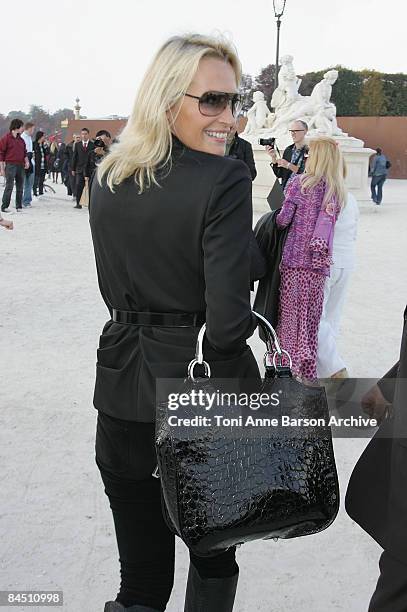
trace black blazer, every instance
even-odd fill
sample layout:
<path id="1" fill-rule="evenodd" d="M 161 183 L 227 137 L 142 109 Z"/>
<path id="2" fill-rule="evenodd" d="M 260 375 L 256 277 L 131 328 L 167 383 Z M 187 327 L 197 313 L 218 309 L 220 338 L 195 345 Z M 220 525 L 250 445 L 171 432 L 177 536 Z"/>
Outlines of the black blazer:
<path id="1" fill-rule="evenodd" d="M 280 179 L 283 190 L 288 180 L 292 174 L 292 171 L 286 168 L 280 167 L 276 164 L 270 164 L 276 177 Z M 291 162 L 292 152 L 295 144 L 290 145 L 284 150 L 283 157 L 286 161 Z M 302 174 L 305 169 L 305 147 L 303 147 L 303 154 L 299 160 L 299 169 L 297 174 Z"/>
<path id="2" fill-rule="evenodd" d="M 88 160 L 90 155 L 94 148 L 93 142 L 89 140 L 86 149 L 84 147 L 82 142 L 75 144 L 73 148 L 72 165 L 72 169 L 76 172 L 85 174 L 87 177 Z"/>
<path id="3" fill-rule="evenodd" d="M 407 523 L 406 519 L 407 499 L 406 478 L 407 474 L 407 309 L 405 309 L 400 359 L 378 383 L 386 399 L 393 404 L 394 417 L 384 421 L 376 435 L 370 442 L 356 465 L 349 483 L 345 503 L 348 514 L 386 550 L 403 563 L 407 563 Z"/>
<path id="4" fill-rule="evenodd" d="M 204 356 L 211 366 L 214 377 L 258 377 L 259 373 L 255 359 L 245 342 L 257 325 L 250 306 L 250 249 L 253 249 L 251 183 L 246 167 L 242 162 L 188 149 L 174 138 L 173 163 L 171 171 L 165 170 L 158 177 L 160 187 L 154 186 L 139 195 L 133 176 L 116 187 L 114 193 L 94 179 L 91 187 L 90 220 L 100 290 L 107 307 L 128 310 L 158 312 L 206 312 L 207 336 Z M 153 422 L 155 417 L 155 378 L 185 377 L 189 361 L 193 358 L 198 328 L 179 328 L 120 325 L 109 320 L 103 329 L 98 350 L 94 404 L 97 409 L 119 418 L 138 421 Z"/>
<path id="5" fill-rule="evenodd" d="M 71 140 L 66 146 L 64 152 L 65 162 L 66 162 L 69 169 L 70 170 L 72 170 L 73 155 L 75 142 Z"/>
<path id="6" fill-rule="evenodd" d="M 253 153 L 252 145 L 246 140 L 241 138 L 236 134 L 229 151 L 228 156 L 235 159 L 239 159 L 244 162 L 247 166 L 249 170 L 252 181 L 256 178 L 257 174 Z"/>

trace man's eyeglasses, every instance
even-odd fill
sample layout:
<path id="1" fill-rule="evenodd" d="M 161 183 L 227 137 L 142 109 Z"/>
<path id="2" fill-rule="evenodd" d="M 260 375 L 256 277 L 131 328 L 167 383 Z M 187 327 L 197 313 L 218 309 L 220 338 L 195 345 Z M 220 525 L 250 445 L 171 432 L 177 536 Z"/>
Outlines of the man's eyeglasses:
<path id="1" fill-rule="evenodd" d="M 242 96 L 237 93 L 231 93 L 212 91 L 203 93 L 201 96 L 196 96 L 186 93 L 185 96 L 199 100 L 198 101 L 200 113 L 205 116 L 210 116 L 214 117 L 220 115 L 225 110 L 229 103 L 233 116 L 237 116 L 242 108 Z"/>
<path id="2" fill-rule="evenodd" d="M 304 129 L 301 129 L 297 130 L 289 130 L 289 131 L 291 134 L 299 132 L 305 132 L 305 130 Z"/>

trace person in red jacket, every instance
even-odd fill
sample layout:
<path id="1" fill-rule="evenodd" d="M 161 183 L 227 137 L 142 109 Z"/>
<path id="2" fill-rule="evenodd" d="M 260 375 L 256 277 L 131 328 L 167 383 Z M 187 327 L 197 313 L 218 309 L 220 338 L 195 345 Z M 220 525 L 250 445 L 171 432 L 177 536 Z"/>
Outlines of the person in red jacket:
<path id="1" fill-rule="evenodd" d="M 12 193 L 15 181 L 16 189 L 16 211 L 22 211 L 22 201 L 24 182 L 24 169 L 28 169 L 29 163 L 25 143 L 21 136 L 24 126 L 23 120 L 18 119 L 13 119 L 10 124 L 9 131 L 0 141 L 0 175 L 6 176 L 6 185 L 3 193 L 1 211 L 8 212 Z"/>

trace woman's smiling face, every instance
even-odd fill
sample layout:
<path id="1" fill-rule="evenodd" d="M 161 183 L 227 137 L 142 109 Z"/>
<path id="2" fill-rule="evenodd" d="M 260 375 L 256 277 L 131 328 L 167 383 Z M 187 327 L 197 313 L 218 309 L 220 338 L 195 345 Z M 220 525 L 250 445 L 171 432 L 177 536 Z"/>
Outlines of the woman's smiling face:
<path id="1" fill-rule="evenodd" d="M 171 124 L 172 131 L 183 144 L 192 149 L 221 156 L 225 155 L 225 149 L 228 135 L 235 126 L 235 118 L 232 113 L 230 103 L 217 117 L 209 117 L 201 114 L 198 99 L 185 96 L 171 109 L 170 116 L 176 117 Z M 206 92 L 220 92 L 233 93 L 237 92 L 236 76 L 232 67 L 228 62 L 221 59 L 206 57 L 201 60 L 197 71 L 186 93 L 199 97 Z"/>

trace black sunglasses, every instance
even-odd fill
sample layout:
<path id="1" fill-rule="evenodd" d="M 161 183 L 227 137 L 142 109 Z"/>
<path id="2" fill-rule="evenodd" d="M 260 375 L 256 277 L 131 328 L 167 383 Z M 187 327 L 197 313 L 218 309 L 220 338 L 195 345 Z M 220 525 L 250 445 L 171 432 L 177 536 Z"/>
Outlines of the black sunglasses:
<path id="1" fill-rule="evenodd" d="M 232 115 L 237 116 L 242 108 L 242 96 L 237 93 L 231 93 L 212 91 L 208 91 L 200 96 L 196 96 L 186 93 L 185 96 L 199 100 L 199 110 L 202 115 L 207 116 L 212 116 L 214 117 L 220 115 L 230 103 Z"/>

